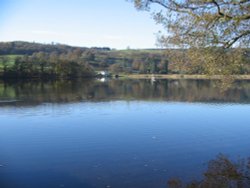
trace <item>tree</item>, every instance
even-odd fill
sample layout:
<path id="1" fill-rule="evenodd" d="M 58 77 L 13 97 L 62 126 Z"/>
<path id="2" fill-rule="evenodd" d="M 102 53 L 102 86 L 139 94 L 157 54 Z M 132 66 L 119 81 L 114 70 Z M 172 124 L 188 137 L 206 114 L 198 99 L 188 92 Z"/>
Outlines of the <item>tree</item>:
<path id="1" fill-rule="evenodd" d="M 3 70 L 4 74 L 6 73 L 7 69 L 7 65 L 9 61 L 9 58 L 6 56 L 0 56 L 0 62 L 1 62 L 3 66 Z"/>
<path id="2" fill-rule="evenodd" d="M 150 72 L 153 74 L 157 72 L 157 68 L 156 63 L 155 61 L 151 61 L 150 64 Z"/>
<path id="3" fill-rule="evenodd" d="M 58 58 L 59 60 L 58 55 L 56 52 L 53 52 L 49 54 L 49 60 L 51 68 L 51 74 L 56 74 L 57 73 L 58 65 Z"/>
<path id="4" fill-rule="evenodd" d="M 157 67 L 157 66 L 161 60 L 160 57 L 156 56 L 158 55 L 153 54 L 149 54 L 146 59 L 145 61 L 147 62 L 149 70 L 150 73 L 154 74 L 154 73 L 158 72 Z"/>
<path id="5" fill-rule="evenodd" d="M 123 72 L 123 68 L 120 63 L 118 63 L 111 65 L 109 68 L 109 70 L 113 73 L 118 73 Z"/>
<path id="6" fill-rule="evenodd" d="M 135 70 L 139 70 L 140 64 L 144 62 L 139 58 L 134 58 L 132 64 L 132 69 Z"/>
<path id="7" fill-rule="evenodd" d="M 37 61 L 38 65 L 39 63 L 40 69 L 41 74 L 44 74 L 45 67 L 47 63 L 47 59 L 49 58 L 47 58 L 45 53 L 43 52 L 38 52 L 36 55 L 38 63 Z"/>
<path id="8" fill-rule="evenodd" d="M 250 186 L 250 179 L 249 175 L 250 169 L 249 163 L 250 165 L 250 160 L 241 159 L 237 161 L 233 161 L 231 160 L 227 157 L 221 154 L 214 159 L 209 161 L 208 164 L 207 170 L 203 173 L 203 179 L 198 181 L 193 181 L 187 184 L 183 183 L 181 180 L 174 178 L 176 179 L 170 179 L 168 182 L 168 187 L 171 188 L 245 188 Z"/>
<path id="9" fill-rule="evenodd" d="M 84 59 L 87 61 L 94 61 L 95 59 L 95 54 L 93 50 L 86 50 L 83 55 L 84 55 Z"/>
<path id="10" fill-rule="evenodd" d="M 139 67 L 139 71 L 142 75 L 143 74 L 147 73 L 147 66 L 145 62 L 141 62 Z"/>
<path id="11" fill-rule="evenodd" d="M 154 18 L 156 22 L 163 25 L 167 29 L 168 33 L 159 37 L 161 43 L 166 46 L 196 47 L 196 48 L 213 46 L 226 48 L 235 47 L 250 47 L 250 0 L 132 0 L 136 8 L 140 10 L 150 10 L 152 4 L 158 4 L 160 8 L 156 8 L 154 12 Z"/>
<path id="12" fill-rule="evenodd" d="M 163 59 L 162 57 L 160 64 L 159 65 L 160 73 L 164 74 L 168 74 L 168 60 L 167 59 Z"/>

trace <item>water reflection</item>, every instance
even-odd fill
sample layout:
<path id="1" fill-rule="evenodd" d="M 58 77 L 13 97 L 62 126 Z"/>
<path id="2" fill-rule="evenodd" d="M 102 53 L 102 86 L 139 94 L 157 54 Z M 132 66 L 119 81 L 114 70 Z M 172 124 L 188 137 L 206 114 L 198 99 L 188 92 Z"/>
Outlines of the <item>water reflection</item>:
<path id="1" fill-rule="evenodd" d="M 206 162 L 221 152 L 235 159 L 239 155 L 245 158 L 250 155 L 249 150 L 250 140 L 249 136 L 250 128 L 249 105 L 236 104 L 232 105 L 225 104 L 168 102 L 163 101 L 171 101 L 240 102 L 249 103 L 247 82 L 241 83 L 231 88 L 226 96 L 221 96 L 214 86 L 214 82 L 204 81 L 170 81 L 162 80 L 152 84 L 150 80 L 111 80 L 107 82 L 91 81 L 40 83 L 21 83 L 17 84 L 5 83 L 2 88 L 1 99 L 6 101 L 0 109 L 0 188 L 50 188 L 59 187 L 92 188 L 116 187 L 123 188 L 166 188 L 168 180 L 173 177 L 179 177 L 182 181 L 183 187 L 193 179 L 197 179 L 196 183 L 191 186 L 201 186 L 202 182 L 207 182 L 207 176 L 200 182 L 202 173 L 206 168 Z M 224 182 L 225 170 L 224 165 L 219 165 L 215 168 L 213 164 L 213 169 L 218 169 L 222 171 L 208 171 L 209 179 L 213 182 L 218 180 L 212 176 L 222 174 L 223 178 L 218 178 Z M 233 170 L 232 177 L 238 177 L 240 170 Z M 32 105 L 27 107 L 7 107 L 13 105 Z M 221 164 L 229 164 L 226 169 L 233 169 L 229 162 L 225 163 L 223 159 Z M 41 105 L 31 106 L 45 102 L 50 102 Z M 217 187 L 212 183 L 210 187 Z M 91 101 L 89 102 L 76 102 L 78 101 Z M 174 185 L 175 181 L 169 182 Z"/>
<path id="2" fill-rule="evenodd" d="M 202 80 L 158 80 L 152 83 L 151 80 L 107 80 L 109 81 L 88 80 L 68 81 L 32 82 L 22 82 L 14 83 L 0 82 L 0 106 L 13 105 L 32 105 L 49 102 L 56 103 L 60 103 L 84 101 L 96 101 L 119 100 L 148 100 L 198 102 L 225 102 L 250 103 L 250 81 L 238 81 L 224 92 L 221 92 L 216 81 Z"/>
<path id="3" fill-rule="evenodd" d="M 171 188 L 249 188 L 250 186 L 250 159 L 244 160 L 245 159 L 240 159 L 236 162 L 235 162 L 231 160 L 226 156 L 221 154 L 214 159 L 210 161 L 209 161 L 207 170 L 203 173 L 204 178 L 202 179 L 204 180 L 195 180 L 191 182 L 186 184 L 184 183 L 179 179 L 178 178 L 174 179 L 170 179 L 168 182 L 168 187 Z"/>

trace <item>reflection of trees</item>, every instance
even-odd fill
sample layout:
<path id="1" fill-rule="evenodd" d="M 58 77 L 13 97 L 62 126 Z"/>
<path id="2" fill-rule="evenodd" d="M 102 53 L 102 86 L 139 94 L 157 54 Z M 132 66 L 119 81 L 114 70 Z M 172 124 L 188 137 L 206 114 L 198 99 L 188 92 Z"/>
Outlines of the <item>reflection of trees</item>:
<path id="1" fill-rule="evenodd" d="M 223 155 L 219 155 L 216 159 L 209 161 L 208 166 L 208 168 L 204 174 L 203 173 L 204 177 L 203 180 L 199 181 L 192 181 L 192 182 L 185 185 L 185 184 L 180 181 L 182 180 L 176 179 L 172 179 L 168 181 L 168 187 L 171 188 L 249 188 L 250 186 L 250 159 L 246 160 L 240 160 L 236 162 L 231 161 L 227 157 Z"/>
<path id="2" fill-rule="evenodd" d="M 149 80 L 110 80 L 107 82 L 100 82 L 96 80 L 79 80 L 71 81 L 70 80 L 62 81 L 34 82 L 6 83 L 0 83 L 0 100 L 16 100 L 25 101 L 21 104 L 27 104 L 27 100 L 31 104 L 46 102 L 54 102 L 58 103 L 65 102 L 74 102 L 88 100 L 94 101 L 115 100 L 148 100 L 171 101 L 207 102 L 250 102 L 250 83 L 246 81 L 239 81 L 234 85 L 231 86 L 228 90 L 223 93 L 220 92 L 215 81 L 203 80 L 159 80 L 153 83 Z"/>

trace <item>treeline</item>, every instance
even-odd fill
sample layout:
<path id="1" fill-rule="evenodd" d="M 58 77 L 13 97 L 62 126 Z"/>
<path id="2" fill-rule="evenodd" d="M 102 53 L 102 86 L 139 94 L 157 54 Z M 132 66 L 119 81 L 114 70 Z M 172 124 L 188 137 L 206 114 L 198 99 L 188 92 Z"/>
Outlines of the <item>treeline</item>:
<path id="1" fill-rule="evenodd" d="M 57 44 L 45 44 L 22 42 L 0 42 L 0 76 L 4 78 L 56 78 L 61 77 L 65 78 L 88 77 L 95 75 L 93 67 L 88 63 L 94 60 L 94 55 L 99 51 L 110 51 L 110 48 L 99 48 L 95 47 L 91 48 L 77 47 L 73 47 L 65 45 Z"/>
<path id="2" fill-rule="evenodd" d="M 143 51 L 139 50 L 112 50 L 107 47 L 102 48 L 94 47 L 90 48 L 82 47 L 72 47 L 67 45 L 57 44 L 44 44 L 24 42 L 20 41 L 15 42 L 0 42 L 0 55 L 26 55 L 30 56 L 36 53 L 42 52 L 46 54 L 55 54 L 62 55 L 62 53 L 67 60 L 70 55 L 75 60 L 84 59 L 96 70 L 108 70 L 115 73 L 143 73 L 141 74 L 150 73 L 168 73 L 167 58 L 162 50 L 156 50 L 152 49 Z"/>
<path id="3" fill-rule="evenodd" d="M 166 50 L 167 55 L 170 62 L 169 67 L 172 73 L 183 74 L 197 74 L 218 75 L 225 75 L 246 74 L 250 74 L 250 48 L 234 48 L 230 49 L 215 47 L 210 48 L 194 48 L 178 50 Z"/>
<path id="4" fill-rule="evenodd" d="M 98 47 L 91 48 L 73 47 L 65 45 L 55 44 L 42 44 L 23 42 L 7 42 L 5 43 L 0 43 L 0 62 L 2 70 L 0 76 L 7 78 L 10 77 L 68 77 L 79 77 L 95 75 L 94 71 L 99 70 L 108 70 L 113 73 L 160 73 L 164 74 L 168 73 L 168 63 L 167 58 L 161 50 L 148 50 L 144 51 L 130 50 L 118 51 L 120 50 L 111 50 L 108 48 L 96 48 Z M 13 62 L 11 63 L 9 57 L 11 57 Z"/>
<path id="5" fill-rule="evenodd" d="M 163 51 L 158 51 L 157 53 L 152 51 L 134 51 L 130 50 L 132 51 L 116 52 L 111 53 L 114 59 L 115 59 L 114 63 L 110 64 L 109 69 L 110 71 L 114 73 L 118 73 L 122 72 L 125 73 L 146 74 L 150 73 L 151 74 L 167 74 L 169 70 L 168 71 L 168 67 L 169 61 L 168 63 L 168 58 L 164 53 Z"/>
<path id="6" fill-rule="evenodd" d="M 79 50 L 74 50 L 76 51 L 65 53 L 60 54 L 56 52 L 49 53 L 43 52 L 36 52 L 29 56 L 30 55 L 17 56 L 14 61 L 13 65 L 9 65 L 7 59 L 2 59 L 3 64 L 3 68 L 2 77 L 5 78 L 71 78 L 86 77 L 90 77 L 94 75 L 94 71 L 92 67 L 87 63 L 87 59 L 81 57 L 77 54 Z"/>
<path id="7" fill-rule="evenodd" d="M 43 44 L 23 42 L 0 42 L 0 76 L 5 77 L 76 77 L 93 76 L 97 70 L 108 70 L 112 73 L 117 74 L 123 73 L 128 74 L 210 74 L 225 74 L 229 75 L 236 74 L 250 74 L 250 49 L 225 49 L 221 48 L 187 49 L 143 50 L 112 50 L 108 48 L 93 48 L 73 47 L 65 45 L 55 44 Z"/>
<path id="8" fill-rule="evenodd" d="M 12 42 L 0 42 L 0 55 L 31 55 L 36 52 L 42 52 L 49 53 L 56 52 L 60 54 L 63 53 L 67 53 L 71 51 L 78 50 L 82 52 L 83 52 L 90 49 L 89 48 L 83 47 L 73 47 L 68 45 L 60 44 L 53 44 L 55 43 L 47 44 L 43 44 L 32 42 L 34 43 L 19 41 L 16 41 Z M 92 50 L 109 51 L 110 51 L 110 48 L 106 47 L 103 48 L 93 47 Z"/>

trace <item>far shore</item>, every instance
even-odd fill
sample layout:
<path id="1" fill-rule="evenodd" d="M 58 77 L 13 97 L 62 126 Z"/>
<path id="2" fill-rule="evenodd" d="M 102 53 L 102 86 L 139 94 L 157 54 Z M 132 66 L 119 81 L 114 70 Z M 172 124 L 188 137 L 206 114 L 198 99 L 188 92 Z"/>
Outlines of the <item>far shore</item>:
<path id="1" fill-rule="evenodd" d="M 67 77 L 46 76 L 40 77 L 31 77 L 27 76 L 19 77 L 11 76 L 13 77 L 4 77 L 2 76 L 0 71 L 0 80 L 6 80 L 4 81 L 13 80 L 62 80 L 74 80 L 82 78 L 88 79 L 101 78 L 110 78 L 131 79 L 150 79 L 155 80 L 166 79 L 179 80 L 177 79 L 196 80 L 220 80 L 224 79 L 231 80 L 250 80 L 250 74 L 246 75 L 201 75 L 175 74 L 113 74 L 109 76 L 98 76 L 78 77 L 71 77 L 73 78 Z"/>
<path id="2" fill-rule="evenodd" d="M 140 74 L 125 74 L 120 76 L 124 77 L 122 78 L 139 79 L 204 79 L 209 80 L 209 79 L 213 80 L 217 80 L 226 78 L 230 78 L 238 80 L 250 80 L 250 75 L 195 75 L 177 74 Z"/>

